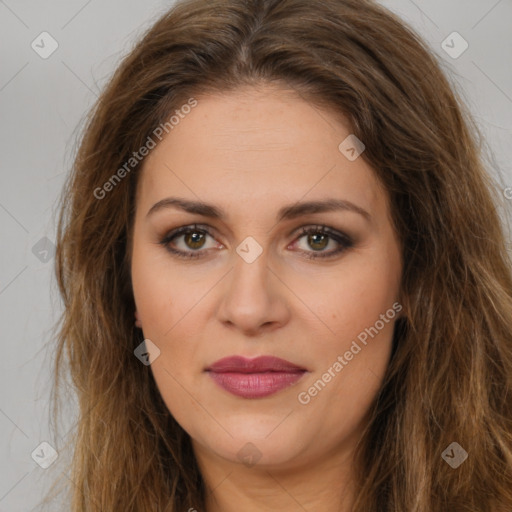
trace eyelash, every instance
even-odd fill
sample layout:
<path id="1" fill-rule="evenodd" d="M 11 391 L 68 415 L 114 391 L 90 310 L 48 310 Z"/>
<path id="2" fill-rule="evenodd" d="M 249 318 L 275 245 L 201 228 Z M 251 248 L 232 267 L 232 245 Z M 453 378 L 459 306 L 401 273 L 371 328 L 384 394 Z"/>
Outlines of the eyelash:
<path id="1" fill-rule="evenodd" d="M 331 258 L 340 254 L 354 245 L 353 240 L 345 234 L 332 229 L 327 226 L 322 225 L 303 227 L 300 232 L 297 241 L 305 235 L 316 234 L 326 235 L 342 246 L 338 249 L 325 253 L 302 251 L 306 254 L 305 257 L 309 259 L 323 259 Z M 169 243 L 176 238 L 185 234 L 196 233 L 206 234 L 214 238 L 207 226 L 203 226 L 195 224 L 181 227 L 167 234 L 159 243 L 163 246 L 170 252 L 180 258 L 185 259 L 193 259 L 202 257 L 202 250 L 192 251 L 183 251 L 171 248 Z"/>

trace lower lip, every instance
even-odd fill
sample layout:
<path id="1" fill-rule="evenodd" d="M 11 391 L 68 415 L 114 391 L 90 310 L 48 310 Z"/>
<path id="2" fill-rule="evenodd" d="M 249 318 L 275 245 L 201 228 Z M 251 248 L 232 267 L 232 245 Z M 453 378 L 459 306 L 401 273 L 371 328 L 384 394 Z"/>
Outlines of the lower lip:
<path id="1" fill-rule="evenodd" d="M 246 398 L 262 398 L 273 394 L 294 384 L 304 375 L 305 371 L 289 372 L 274 372 L 252 373 L 216 372 L 208 371 L 210 377 L 221 387 L 234 395 Z"/>

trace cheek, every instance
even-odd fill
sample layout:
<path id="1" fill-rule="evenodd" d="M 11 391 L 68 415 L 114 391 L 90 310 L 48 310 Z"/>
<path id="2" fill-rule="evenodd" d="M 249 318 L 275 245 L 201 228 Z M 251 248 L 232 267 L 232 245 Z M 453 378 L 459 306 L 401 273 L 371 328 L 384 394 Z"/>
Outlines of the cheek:
<path id="1" fill-rule="evenodd" d="M 158 267 L 152 264 L 151 260 L 147 256 L 147 252 L 135 247 L 132 258 L 132 266 L 131 270 L 133 291 L 137 312 L 142 324 L 145 337 L 150 338 L 160 338 L 165 330 L 165 325 L 171 321 L 169 313 L 163 314 L 165 310 L 169 310 L 171 295 L 166 284 L 167 278 L 161 274 Z M 168 324 L 167 329 L 172 326 Z"/>
<path id="2" fill-rule="evenodd" d="M 352 432 L 359 431 L 360 424 L 381 386 L 390 358 L 394 325 L 400 309 L 398 305 L 393 309 L 397 296 L 396 282 L 388 273 L 366 266 L 359 274 L 349 273 L 340 280 L 340 287 L 332 287 L 327 301 L 323 300 L 319 315 L 329 327 L 329 336 L 318 336 L 314 353 L 315 370 L 308 380 L 297 391 L 297 399 L 301 405 L 299 410 L 305 414 L 305 425 L 316 425 L 315 421 L 320 417 L 324 423 L 325 438 L 322 442 L 326 449 L 336 436 L 347 436 Z"/>
<path id="3" fill-rule="evenodd" d="M 186 317 L 200 301 L 205 292 L 204 287 L 208 285 L 209 279 L 204 278 L 195 280 L 193 275 L 187 275 L 185 279 L 182 272 L 171 260 L 164 249 L 158 250 L 151 246 L 142 247 L 142 243 L 134 246 L 131 269 L 133 292 L 138 315 L 142 323 L 144 335 L 149 338 L 154 338 L 163 342 L 171 339 L 174 332 L 178 329 L 182 329 L 191 322 L 186 322 Z"/>
<path id="4" fill-rule="evenodd" d="M 315 312 L 323 322 L 315 343 L 314 360 L 314 372 L 298 391 L 304 393 L 298 398 L 301 404 L 308 404 L 303 408 L 312 422 L 316 416 L 324 418 L 327 426 L 335 431 L 343 424 L 347 433 L 357 427 L 381 386 L 390 358 L 394 325 L 401 309 L 399 303 L 394 306 L 398 297 L 400 270 L 396 253 L 391 253 L 391 258 L 381 249 L 378 253 L 381 257 L 355 258 L 346 264 L 335 277 L 331 275 L 316 282 L 320 285 L 299 291 L 314 305 Z"/>
<path id="5" fill-rule="evenodd" d="M 313 314 L 308 316 L 319 326 L 319 341 L 327 353 L 341 350 L 362 332 L 371 327 L 378 321 L 378 327 L 382 334 L 381 339 L 389 337 L 393 321 L 398 314 L 391 308 L 398 298 L 399 277 L 397 268 L 393 261 L 380 260 L 374 261 L 354 258 L 350 263 L 341 267 L 339 272 L 315 277 L 315 286 L 311 286 L 311 280 L 297 280 L 294 292 L 303 299 L 308 308 Z M 381 325 L 380 317 L 391 309 L 385 323 Z"/>
<path id="6" fill-rule="evenodd" d="M 138 314 L 142 324 L 143 337 L 156 344 L 160 351 L 159 355 L 152 363 L 150 368 L 161 396 L 168 409 L 180 424 L 195 424 L 188 419 L 201 415 L 197 404 L 185 390 L 194 389 L 190 382 L 190 376 L 200 373 L 200 362 L 197 357 L 197 345 L 198 335 L 193 331 L 198 328 L 194 322 L 187 321 L 193 313 L 193 306 L 198 300 L 192 292 L 190 284 L 179 278 L 172 266 L 160 259 L 156 260 L 154 255 L 143 249 L 136 249 L 133 254 L 132 263 L 132 277 L 133 291 Z"/>
<path id="7" fill-rule="evenodd" d="M 156 344 L 160 351 L 159 357 L 152 363 L 151 369 L 164 400 L 169 408 L 172 403 L 175 407 L 192 406 L 187 403 L 180 384 L 189 386 L 188 382 L 192 376 L 200 375 L 203 362 L 198 348 L 204 328 L 204 320 L 197 316 L 202 313 L 200 301 L 215 281 L 207 276 L 193 276 L 192 272 L 184 276 L 183 270 L 180 271 L 177 265 L 173 265 L 165 250 L 159 251 L 150 246 L 134 245 L 131 268 L 133 291 L 138 315 L 142 325 L 143 336 Z"/>

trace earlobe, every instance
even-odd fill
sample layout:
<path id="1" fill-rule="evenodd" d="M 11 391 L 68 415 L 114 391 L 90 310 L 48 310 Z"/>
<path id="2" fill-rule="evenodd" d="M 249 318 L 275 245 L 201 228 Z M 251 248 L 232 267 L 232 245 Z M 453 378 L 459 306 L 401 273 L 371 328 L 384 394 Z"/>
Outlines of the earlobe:
<path id="1" fill-rule="evenodd" d="M 142 328 L 142 325 L 139 318 L 137 311 L 136 310 L 134 314 L 135 318 L 135 326 L 141 328 Z"/>

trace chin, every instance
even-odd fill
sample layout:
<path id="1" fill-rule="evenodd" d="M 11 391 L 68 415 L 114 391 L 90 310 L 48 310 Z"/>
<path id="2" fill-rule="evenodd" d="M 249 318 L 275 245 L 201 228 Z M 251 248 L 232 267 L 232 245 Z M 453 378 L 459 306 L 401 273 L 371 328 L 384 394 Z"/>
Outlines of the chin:
<path id="1" fill-rule="evenodd" d="M 276 427 L 282 419 L 274 421 L 270 429 L 264 422 L 259 428 L 250 422 L 246 422 L 245 429 L 241 424 L 238 429 L 226 425 L 226 429 L 234 436 L 223 435 L 221 439 L 203 439 L 203 443 L 213 452 L 218 456 L 230 462 L 238 463 L 248 467 L 271 468 L 284 468 L 294 462 L 304 452 L 304 440 L 297 432 L 293 432 L 289 429 L 284 429 L 278 433 Z"/>

